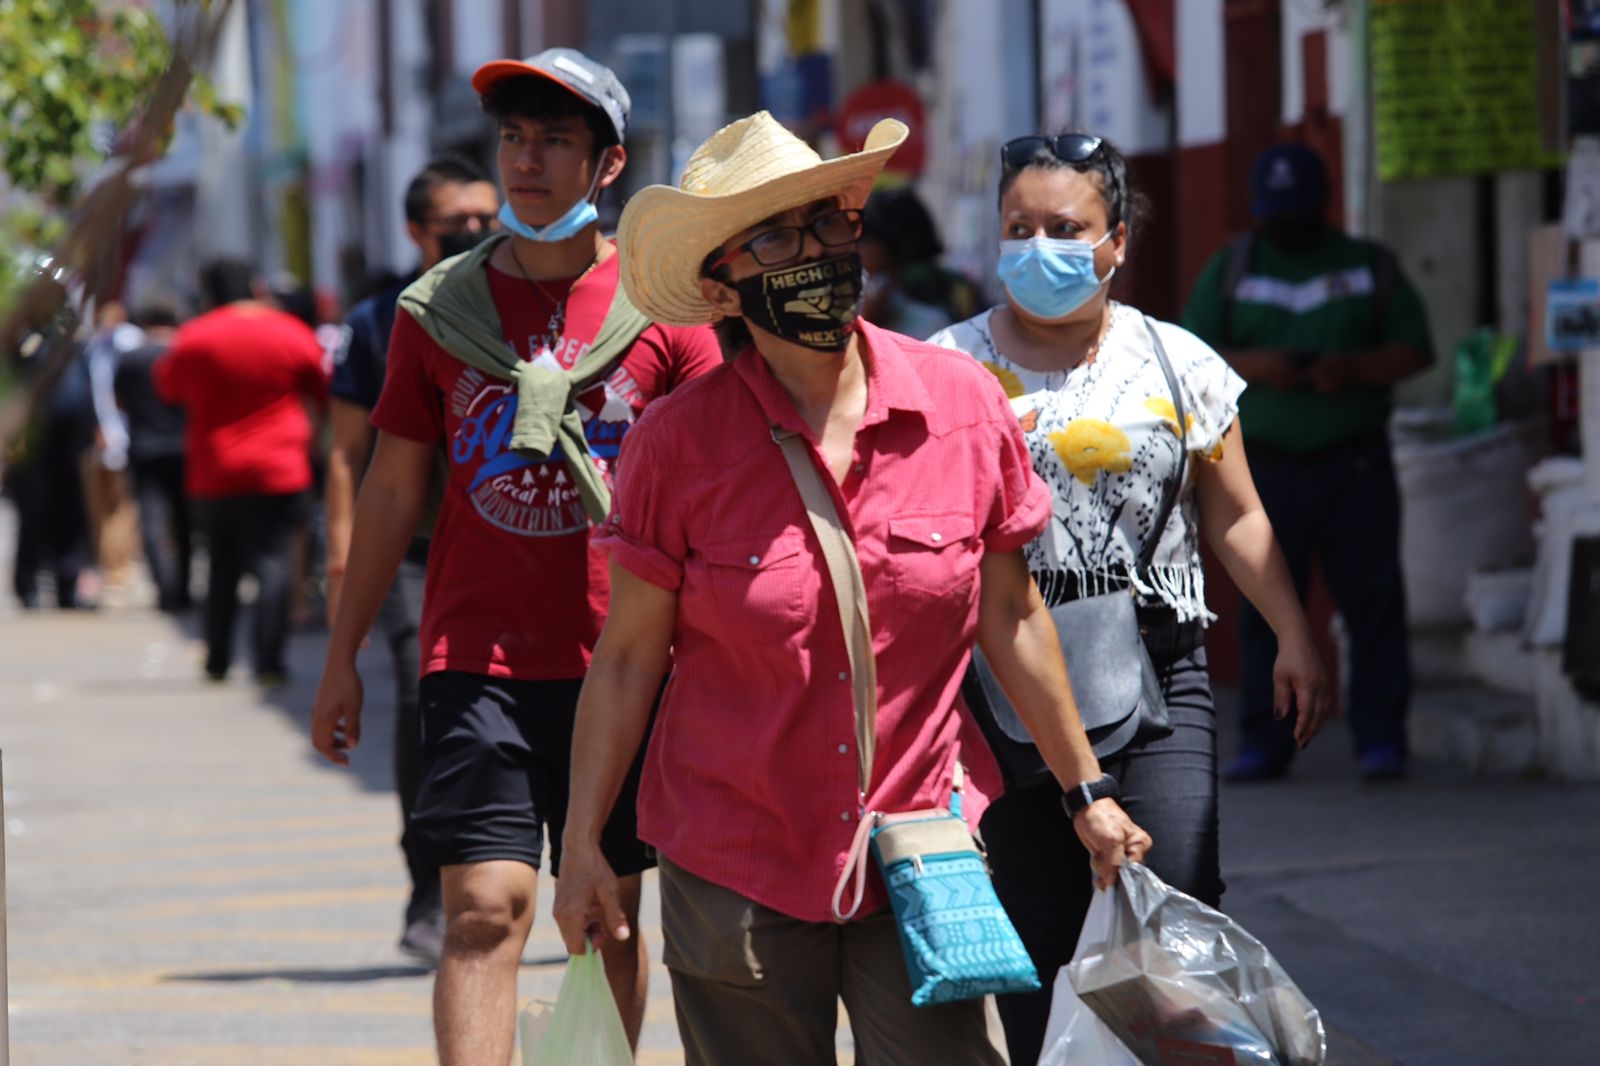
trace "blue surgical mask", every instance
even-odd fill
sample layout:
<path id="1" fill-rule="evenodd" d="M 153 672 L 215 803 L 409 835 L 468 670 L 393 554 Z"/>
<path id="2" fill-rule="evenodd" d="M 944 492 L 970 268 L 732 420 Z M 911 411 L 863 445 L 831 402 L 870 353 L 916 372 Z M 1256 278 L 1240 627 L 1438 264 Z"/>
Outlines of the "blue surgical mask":
<path id="1" fill-rule="evenodd" d="M 1014 303 L 1033 317 L 1048 321 L 1060 320 L 1081 308 L 1117 272 L 1115 267 L 1102 279 L 1095 272 L 1094 251 L 1112 235 L 1110 230 L 1097 241 L 1037 237 L 1026 240 L 1001 241 L 998 273 Z"/>
<path id="2" fill-rule="evenodd" d="M 515 214 L 510 201 L 503 203 L 498 215 L 501 225 L 516 236 L 532 241 L 544 243 L 556 243 L 573 237 L 598 220 L 598 212 L 593 200 L 600 172 L 597 165 L 595 175 L 586 194 L 559 218 L 541 227 L 531 226 L 521 221 Z"/>

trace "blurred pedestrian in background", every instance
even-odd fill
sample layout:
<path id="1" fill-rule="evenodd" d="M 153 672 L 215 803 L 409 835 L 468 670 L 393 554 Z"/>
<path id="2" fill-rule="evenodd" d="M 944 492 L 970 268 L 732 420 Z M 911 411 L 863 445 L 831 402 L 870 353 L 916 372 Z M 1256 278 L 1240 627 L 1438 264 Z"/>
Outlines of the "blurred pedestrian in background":
<path id="1" fill-rule="evenodd" d="M 932 217 L 912 187 L 904 186 L 874 191 L 863 210 L 863 233 L 858 245 L 866 274 L 866 287 L 861 312 L 863 319 L 888 330 L 923 339 L 953 322 L 966 319 L 980 310 L 979 290 L 970 280 L 939 263 L 944 247 Z"/>
<path id="2" fill-rule="evenodd" d="M 233 659 L 233 632 L 242 575 L 254 575 L 257 587 L 251 618 L 253 668 L 258 683 L 270 688 L 286 681 L 291 538 L 296 525 L 303 521 L 312 477 L 310 456 L 312 423 L 306 407 L 326 402 L 327 374 L 323 351 L 311 329 L 298 319 L 253 298 L 251 267 L 238 260 L 217 260 L 203 268 L 199 284 L 209 311 L 183 326 L 153 370 L 157 395 L 185 409 L 186 484 L 205 532 L 210 568 L 204 626 L 206 644 L 205 675 L 216 682 L 225 679 Z"/>
<path id="3" fill-rule="evenodd" d="M 605 560 L 590 544 L 591 523 L 604 520 L 619 445 L 651 401 L 722 362 L 711 331 L 657 327 L 619 296 L 617 247 L 601 234 L 595 203 L 623 171 L 629 96 L 612 71 L 575 50 L 557 48 L 521 61 L 494 61 L 479 68 L 472 80 L 498 130 L 497 167 L 507 202 L 497 215 L 506 231 L 428 272 L 402 293 L 373 424 L 379 433 L 357 502 L 338 610 L 313 711 L 312 738 L 317 750 L 341 765 L 359 738 L 362 688 L 354 660 L 424 514 L 441 447 L 449 459 L 448 478 L 430 543 L 422 618 L 421 779 L 409 831 L 419 853 L 441 868 L 447 932 L 435 987 L 435 1029 L 442 1066 L 505 1063 L 513 1046 L 518 961 L 534 918 L 535 889 L 547 830 L 553 876 L 560 877 L 575 702 L 610 599 Z M 639 937 L 599 949 L 627 1031 L 636 1042 L 644 1016 L 648 956 Z M 606 832 L 607 855 L 625 874 L 629 920 L 637 921 L 641 872 L 654 862 L 637 836 L 631 789 Z"/>
<path id="4" fill-rule="evenodd" d="M 116 401 L 126 425 L 128 466 L 138 516 L 140 537 L 161 612 L 184 613 L 192 606 L 191 592 L 192 526 L 184 478 L 184 415 L 181 407 L 165 402 L 156 392 L 153 376 L 154 364 L 167 352 L 179 325 L 176 307 L 164 301 L 147 300 L 137 307 L 131 321 L 142 331 L 143 343 L 121 356 L 113 380 Z"/>
<path id="5" fill-rule="evenodd" d="M 53 578 L 56 607 L 63 609 L 95 608 L 93 565 L 83 480 L 83 456 L 93 441 L 95 426 L 90 379 L 81 343 L 75 337 L 77 317 L 67 306 L 66 288 L 52 283 L 49 305 L 36 307 L 14 362 L 25 379 L 38 375 L 63 347 L 70 349 L 65 370 L 43 403 L 31 412 L 25 430 L 13 441 L 5 457 L 4 490 L 16 508 L 17 520 L 13 586 L 19 605 L 28 610 L 42 606 L 40 577 Z"/>
<path id="6" fill-rule="evenodd" d="M 348 558 L 357 487 L 367 467 L 376 433 L 369 420 L 383 387 L 389 343 L 401 290 L 416 276 L 450 255 L 469 249 L 493 229 L 500 199 L 492 183 L 476 165 L 454 156 L 433 160 L 408 183 L 404 204 L 407 232 L 421 257 L 413 276 L 357 303 L 348 313 L 334 357 L 330 407 L 331 436 L 324 495 L 326 530 L 326 609 L 330 628 L 336 617 Z M 420 776 L 418 686 L 421 669 L 419 639 L 428 539 L 414 536 L 377 618 L 393 666 L 396 697 L 393 771 L 405 828 L 402 844 L 412 885 L 400 941 L 400 950 L 426 961 L 438 962 L 444 931 L 438 867 L 422 853 L 409 828 Z"/>
<path id="7" fill-rule="evenodd" d="M 83 455 L 83 477 L 91 542 L 99 576 L 100 598 L 121 598 L 130 590 L 138 549 L 138 518 L 127 475 L 129 432 L 114 396 L 114 375 L 123 355 L 144 342 L 141 330 L 128 321 L 125 307 L 118 300 L 101 301 L 95 312 L 96 328 L 85 343 L 85 358 L 90 381 L 95 424 L 93 442 Z"/>
<path id="8" fill-rule="evenodd" d="M 302 516 L 296 523 L 291 536 L 289 591 L 289 614 L 291 629 L 320 624 L 322 619 L 315 608 L 322 589 L 309 576 L 321 555 L 320 524 L 311 520 L 323 490 L 326 471 L 326 424 L 319 412 L 313 412 L 313 445 L 311 449 L 312 489 Z M 341 331 L 336 325 L 322 321 L 314 294 L 309 285 L 291 271 L 281 270 L 255 283 L 255 290 L 263 301 L 301 321 L 313 331 L 330 366 L 340 342 Z"/>
<path id="9" fill-rule="evenodd" d="M 1268 148 L 1255 162 L 1251 176 L 1252 207 L 1259 226 L 1217 253 L 1201 272 L 1185 312 L 1185 325 L 1218 349 L 1250 386 L 1239 405 L 1255 480 L 1303 602 L 1308 594 L 1312 560 L 1316 559 L 1348 633 L 1348 691 L 1343 694 L 1362 778 L 1377 780 L 1403 776 L 1407 757 L 1405 718 L 1411 694 L 1411 666 L 1400 552 L 1400 501 L 1387 433 L 1393 386 L 1432 364 L 1433 350 L 1425 308 L 1388 249 L 1348 235 L 1328 224 L 1329 188 L 1325 164 L 1312 148 L 1296 142 Z M 1225 773 L 1235 781 L 1281 778 L 1297 750 L 1288 720 L 1279 717 L 1271 667 L 1278 653 L 1274 632 L 1248 601 L 1239 612 L 1241 748 Z"/>
<path id="10" fill-rule="evenodd" d="M 999 195 L 1002 240 L 998 267 L 1007 302 L 936 336 L 933 341 L 968 352 L 1003 383 L 1022 426 L 1035 471 L 1051 489 L 1053 520 L 1025 550 L 1029 569 L 1049 608 L 1110 592 L 1135 596 L 1138 630 L 1163 693 L 1171 730 L 1142 730 L 1114 750 L 1100 749 L 1111 789 L 1155 841 L 1145 861 L 1165 882 L 1215 907 L 1221 900 L 1215 712 L 1203 641 L 1208 616 L 1199 546 L 1202 533 L 1244 594 L 1259 605 L 1283 644 L 1271 675 L 1282 709 L 1293 691 L 1301 701 L 1291 736 L 1309 742 L 1329 708 L 1327 681 L 1270 524 L 1253 487 L 1240 436 L 1237 402 L 1246 385 L 1213 350 L 1186 331 L 1109 299 L 1109 282 L 1125 262 L 1135 230 L 1138 203 L 1122 152 L 1097 136 L 1065 134 L 1016 138 L 1002 147 Z M 998 892 L 1042 975 L 1055 975 L 1073 954 L 1091 897 L 1087 854 L 1077 841 L 1072 800 L 1053 779 L 1030 784 L 1014 780 L 981 823 Z M 998 997 L 1013 1062 L 1035 1062 L 1040 1054 L 1051 1004 L 1050 982 L 1041 991 Z M 1120 668 L 1135 676 L 1145 668 L 1135 645 Z M 974 700 L 976 713 L 994 713 L 991 705 Z"/>

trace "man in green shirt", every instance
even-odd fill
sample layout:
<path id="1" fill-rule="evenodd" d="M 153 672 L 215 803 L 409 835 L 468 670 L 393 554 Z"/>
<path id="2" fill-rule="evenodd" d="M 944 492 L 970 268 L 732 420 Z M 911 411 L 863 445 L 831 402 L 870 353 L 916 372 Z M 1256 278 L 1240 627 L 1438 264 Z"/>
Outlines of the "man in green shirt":
<path id="1" fill-rule="evenodd" d="M 1406 758 L 1404 718 L 1410 695 L 1409 647 L 1399 554 L 1400 504 L 1386 431 L 1394 384 L 1427 368 L 1434 358 L 1425 309 L 1388 250 L 1327 225 L 1328 180 L 1322 159 L 1304 144 L 1286 143 L 1264 151 L 1251 170 L 1253 212 L 1260 225 L 1216 254 L 1200 274 L 1185 312 L 1183 325 L 1219 350 L 1251 387 L 1241 398 L 1239 416 L 1256 484 L 1304 601 L 1315 557 L 1349 632 L 1349 684 L 1345 699 L 1363 778 L 1380 779 L 1403 776 Z M 1288 709 L 1274 688 L 1275 637 L 1260 615 L 1246 603 L 1240 615 L 1242 748 L 1225 773 L 1231 781 L 1283 777 L 1295 752 Z"/>

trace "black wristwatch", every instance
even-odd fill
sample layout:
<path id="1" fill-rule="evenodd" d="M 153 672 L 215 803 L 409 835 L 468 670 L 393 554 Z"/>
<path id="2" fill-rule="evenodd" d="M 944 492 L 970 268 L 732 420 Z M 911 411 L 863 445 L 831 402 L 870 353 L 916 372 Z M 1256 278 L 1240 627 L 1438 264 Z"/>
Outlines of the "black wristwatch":
<path id="1" fill-rule="evenodd" d="M 1062 799 L 1063 807 L 1070 817 L 1075 817 L 1095 801 L 1107 798 L 1120 799 L 1120 790 L 1117 780 L 1107 772 L 1097 780 L 1081 782 L 1065 790 Z"/>

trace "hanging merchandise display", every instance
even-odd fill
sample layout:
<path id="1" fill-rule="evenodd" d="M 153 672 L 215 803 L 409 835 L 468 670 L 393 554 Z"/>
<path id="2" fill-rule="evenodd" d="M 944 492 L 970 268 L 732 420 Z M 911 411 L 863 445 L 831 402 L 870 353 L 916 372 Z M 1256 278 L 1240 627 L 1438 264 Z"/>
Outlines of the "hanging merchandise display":
<path id="1" fill-rule="evenodd" d="M 1379 179 L 1384 181 L 1481 174 L 1543 168 L 1560 163 L 1541 143 L 1539 65 L 1533 5 L 1495 0 L 1372 0 L 1369 23 L 1374 135 Z"/>

